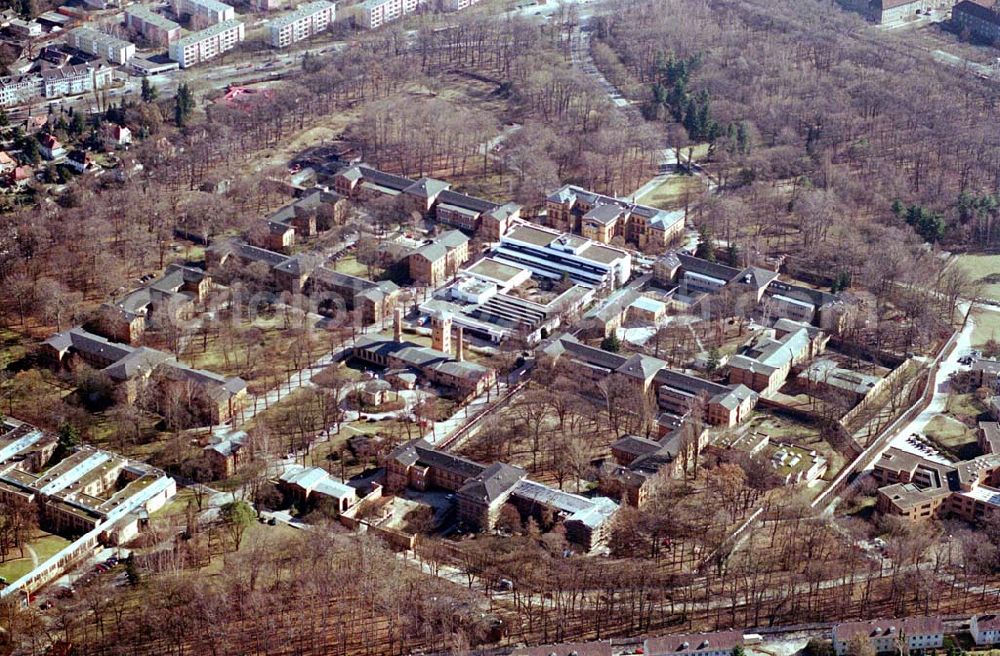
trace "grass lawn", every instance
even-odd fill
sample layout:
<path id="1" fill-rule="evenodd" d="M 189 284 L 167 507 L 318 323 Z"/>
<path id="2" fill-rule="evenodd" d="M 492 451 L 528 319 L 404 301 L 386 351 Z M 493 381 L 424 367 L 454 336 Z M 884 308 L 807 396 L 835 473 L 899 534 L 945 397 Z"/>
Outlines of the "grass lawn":
<path id="1" fill-rule="evenodd" d="M 637 199 L 637 202 L 659 208 L 672 210 L 683 208 L 685 204 L 685 196 L 691 199 L 697 198 L 705 191 L 705 187 L 700 178 L 696 176 L 680 175 L 670 175 L 662 183 Z"/>
<path id="2" fill-rule="evenodd" d="M 928 439 L 940 450 L 956 460 L 968 460 L 980 454 L 975 429 L 971 429 L 961 422 L 951 417 L 945 416 L 939 416 L 933 418 L 928 424 L 924 432 Z"/>
<path id="3" fill-rule="evenodd" d="M 976 308 L 972 312 L 971 318 L 974 324 L 973 334 L 971 339 L 973 347 L 981 347 L 987 343 L 991 338 L 1000 341 L 1000 312 L 989 311 Z"/>
<path id="4" fill-rule="evenodd" d="M 250 382 L 264 378 L 270 373 L 284 373 L 286 362 L 291 361 L 288 353 L 302 338 L 302 333 L 296 328 L 301 325 L 297 317 L 292 319 L 293 329 L 286 329 L 284 315 L 279 311 L 272 315 L 258 315 L 251 320 L 246 317 L 235 331 L 212 331 L 205 340 L 201 334 L 194 335 L 179 359 L 195 368 L 205 369 L 225 376 L 240 376 Z M 327 350 L 328 346 L 319 338 L 310 344 L 310 356 L 313 360 Z"/>
<path id="5" fill-rule="evenodd" d="M 963 270 L 975 281 L 981 284 L 980 296 L 1000 301 L 1000 255 L 967 254 L 956 257 L 955 265 Z"/>
<path id="6" fill-rule="evenodd" d="M 965 394 L 953 394 L 948 397 L 946 408 L 947 413 L 959 419 L 966 418 L 977 418 L 987 410 L 985 406 L 970 392 Z"/>
<path id="7" fill-rule="evenodd" d="M 68 539 L 39 531 L 28 545 L 34 550 L 40 564 L 60 551 L 71 543 Z M 13 559 L 0 564 L 0 576 L 6 578 L 8 582 L 12 582 L 31 571 L 34 567 L 34 562 L 26 546 L 25 551 L 25 558 L 15 558 L 20 554 L 19 550 L 14 550 L 7 556 Z"/>
<path id="8" fill-rule="evenodd" d="M 367 266 L 358 262 L 356 258 L 352 255 L 348 255 L 337 260 L 335 264 L 334 270 L 341 273 L 358 277 L 365 278 L 369 278 L 369 272 Z M 372 271 L 374 278 L 378 278 L 380 271 L 376 266 Z"/>

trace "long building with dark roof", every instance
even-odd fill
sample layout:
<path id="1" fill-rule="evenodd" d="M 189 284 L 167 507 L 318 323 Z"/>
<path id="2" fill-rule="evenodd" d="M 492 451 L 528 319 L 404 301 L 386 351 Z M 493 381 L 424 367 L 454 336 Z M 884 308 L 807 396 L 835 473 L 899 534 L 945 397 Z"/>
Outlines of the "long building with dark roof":
<path id="1" fill-rule="evenodd" d="M 758 397 L 752 390 L 742 385 L 724 385 L 668 368 L 664 361 L 640 354 L 626 355 L 608 352 L 601 349 L 583 344 L 571 336 L 564 335 L 545 347 L 544 352 L 553 359 L 566 358 L 575 364 L 578 372 L 592 380 L 599 381 L 609 376 L 619 376 L 634 383 L 641 393 L 654 393 L 661 410 L 676 416 L 684 416 L 700 397 L 706 399 L 704 420 L 714 425 L 731 426 L 737 425 L 747 418 L 754 407 Z"/>
<path id="2" fill-rule="evenodd" d="M 606 543 L 610 533 L 611 518 L 618 509 L 617 504 L 605 497 L 588 498 L 553 488 L 527 479 L 527 472 L 519 467 L 503 463 L 484 465 L 435 448 L 424 439 L 416 439 L 399 446 L 384 458 L 387 490 L 396 492 L 409 488 L 421 491 L 437 488 L 455 493 L 459 523 L 471 529 L 485 531 L 494 530 L 502 507 L 509 504 L 516 508 L 522 517 L 540 518 L 545 512 L 565 526 L 567 539 L 589 551 Z"/>

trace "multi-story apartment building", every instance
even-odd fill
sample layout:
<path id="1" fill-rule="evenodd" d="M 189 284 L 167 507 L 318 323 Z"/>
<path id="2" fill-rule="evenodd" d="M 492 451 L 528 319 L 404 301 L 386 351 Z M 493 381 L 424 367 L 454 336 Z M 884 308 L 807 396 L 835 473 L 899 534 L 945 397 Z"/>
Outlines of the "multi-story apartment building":
<path id="1" fill-rule="evenodd" d="M 48 97 L 55 97 L 79 94 L 110 87 L 113 81 L 113 69 L 102 64 L 96 66 L 86 65 L 68 65 L 61 68 L 48 69 L 41 73 L 43 84 L 43 96 Z"/>
<path id="2" fill-rule="evenodd" d="M 985 1 L 963 0 L 952 8 L 952 21 L 961 32 L 967 30 L 970 34 L 980 40 L 993 44 L 1000 44 L 1000 12 L 995 6 Z"/>
<path id="3" fill-rule="evenodd" d="M 903 619 L 884 619 L 836 624 L 832 630 L 834 651 L 839 656 L 845 656 L 849 651 L 851 641 L 859 637 L 866 638 L 876 653 L 922 653 L 942 647 L 944 634 L 942 620 L 937 617 L 912 617 Z"/>
<path id="4" fill-rule="evenodd" d="M 87 53 L 102 57 L 115 64 L 124 65 L 135 55 L 136 50 L 135 45 L 129 42 L 87 27 L 80 27 L 68 33 L 66 41 L 71 46 Z"/>
<path id="5" fill-rule="evenodd" d="M 567 234 L 533 225 L 519 223 L 503 236 L 492 257 L 498 261 L 529 269 L 536 276 L 553 280 L 560 280 L 567 276 L 571 282 L 589 287 L 601 287 L 616 288 L 625 284 L 631 276 L 631 255 L 626 251 L 601 244 L 575 235 Z"/>
<path id="6" fill-rule="evenodd" d="M 359 5 L 360 14 L 359 19 L 362 26 L 368 29 L 375 29 L 385 23 L 396 20 L 406 14 L 415 12 L 420 4 L 420 0 L 367 0 Z"/>
<path id="7" fill-rule="evenodd" d="M 284 48 L 296 42 L 310 37 L 322 31 L 335 20 L 335 4 L 326 0 L 315 0 L 301 5 L 289 14 L 272 20 L 269 26 L 269 44 L 277 48 Z"/>
<path id="8" fill-rule="evenodd" d="M 603 243 L 610 243 L 613 238 L 618 237 L 641 248 L 664 248 L 683 235 L 685 222 L 683 211 L 669 212 L 648 206 L 626 202 L 612 197 L 588 191 L 572 185 L 566 185 L 545 199 L 549 225 L 557 229 L 576 233 Z"/>
<path id="9" fill-rule="evenodd" d="M 233 48 L 245 39 L 245 29 L 243 23 L 235 20 L 229 20 L 219 23 L 195 33 L 183 37 L 169 45 L 169 58 L 177 62 L 181 68 L 186 68 L 211 59 Z"/>
<path id="10" fill-rule="evenodd" d="M 675 635 L 646 639 L 643 644 L 643 653 L 649 656 L 729 656 L 737 646 L 742 646 L 744 641 L 742 633 L 735 631 L 723 631 L 714 633 L 698 634 L 687 634 Z"/>
<path id="11" fill-rule="evenodd" d="M 976 645 L 984 646 L 1000 644 L 1000 615 L 996 614 L 973 615 L 970 622 L 970 632 Z"/>
<path id="12" fill-rule="evenodd" d="M 988 515 L 1000 512 L 1000 454 L 988 454 L 954 464 L 907 452 L 897 448 L 889 448 L 875 463 L 873 474 L 876 481 L 885 487 L 879 488 L 876 507 L 883 513 L 904 517 L 913 522 L 919 522 L 934 516 L 956 517 L 971 523 L 976 523 Z"/>
<path id="13" fill-rule="evenodd" d="M 142 5 L 133 5 L 126 10 L 126 26 L 140 34 L 151 42 L 161 46 L 167 47 L 181 37 L 181 29 L 180 25 Z"/>
<path id="14" fill-rule="evenodd" d="M 235 11 L 233 7 L 218 0 L 174 0 L 174 12 L 179 16 L 185 15 L 190 17 L 192 27 L 198 31 L 209 26 L 229 21 L 235 20 Z"/>
<path id="15" fill-rule="evenodd" d="M 44 89 L 44 83 L 41 75 L 33 74 L 29 75 L 12 76 L 0 78 L 0 106 L 7 107 L 26 103 L 42 94 Z"/>

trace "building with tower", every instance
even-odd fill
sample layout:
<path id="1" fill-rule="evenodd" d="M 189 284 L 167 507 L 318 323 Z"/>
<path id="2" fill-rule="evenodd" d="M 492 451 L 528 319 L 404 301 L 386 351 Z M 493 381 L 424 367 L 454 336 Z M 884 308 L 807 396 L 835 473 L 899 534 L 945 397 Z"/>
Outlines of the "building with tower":
<path id="1" fill-rule="evenodd" d="M 432 347 L 424 347 L 402 339 L 402 311 L 398 307 L 393 314 L 393 339 L 378 335 L 363 335 L 356 340 L 351 353 L 353 357 L 371 365 L 385 369 L 387 379 L 422 379 L 433 385 L 441 387 L 448 396 L 461 400 L 477 396 L 495 382 L 496 371 L 477 363 L 464 361 L 464 337 L 462 329 L 458 328 L 457 343 L 452 355 L 452 334 L 453 324 L 451 315 L 446 313 L 432 315 Z"/>

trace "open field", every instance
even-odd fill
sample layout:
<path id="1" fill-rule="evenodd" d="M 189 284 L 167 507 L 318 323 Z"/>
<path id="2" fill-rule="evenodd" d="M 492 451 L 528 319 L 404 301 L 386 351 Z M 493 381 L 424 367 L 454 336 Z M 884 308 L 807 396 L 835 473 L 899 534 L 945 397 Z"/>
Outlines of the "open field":
<path id="1" fill-rule="evenodd" d="M 974 308 L 972 312 L 972 319 L 975 324 L 971 341 L 973 347 L 980 348 L 986 344 L 990 339 L 1000 341 L 1000 312 L 986 311 Z"/>
<path id="2" fill-rule="evenodd" d="M 70 541 L 62 537 L 38 531 L 29 544 L 25 547 L 25 558 L 19 558 L 20 550 L 14 549 L 7 555 L 10 559 L 0 565 L 0 577 L 6 578 L 8 582 L 12 582 L 31 571 L 35 566 L 35 562 L 31 555 L 31 549 L 36 554 L 38 564 L 43 562 L 70 544 Z"/>
<path id="3" fill-rule="evenodd" d="M 959 422 L 949 417 L 940 416 L 933 418 L 925 430 L 925 436 L 936 449 L 945 454 L 954 461 L 962 461 L 972 459 L 981 454 L 974 429 L 969 429 Z"/>
<path id="4" fill-rule="evenodd" d="M 700 177 L 684 175 L 673 175 L 666 178 L 659 186 L 655 187 L 641 197 L 635 200 L 641 203 L 663 209 L 671 210 L 683 208 L 685 204 L 685 199 L 695 199 L 704 192 L 705 186 Z"/>
<path id="5" fill-rule="evenodd" d="M 954 264 L 967 273 L 971 279 L 983 285 L 978 293 L 982 297 L 1000 301 L 1000 254 L 993 255 L 975 254 L 965 254 L 957 257 Z"/>

